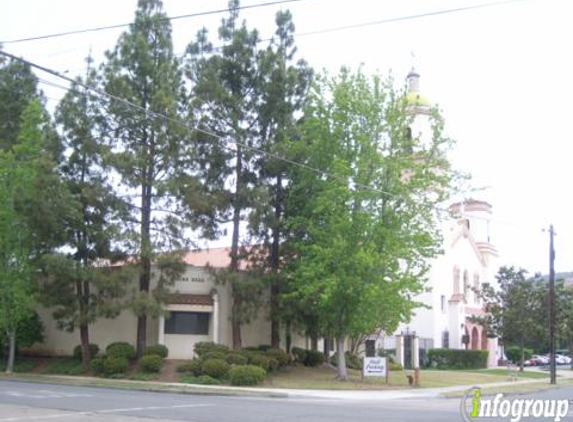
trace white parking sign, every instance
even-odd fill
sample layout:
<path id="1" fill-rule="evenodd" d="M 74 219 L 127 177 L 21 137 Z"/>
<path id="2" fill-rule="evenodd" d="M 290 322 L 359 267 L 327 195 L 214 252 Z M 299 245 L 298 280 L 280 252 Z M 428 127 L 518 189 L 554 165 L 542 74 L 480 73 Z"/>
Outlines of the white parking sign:
<path id="1" fill-rule="evenodd" d="M 363 376 L 387 377 L 388 366 L 386 357 L 364 357 Z"/>

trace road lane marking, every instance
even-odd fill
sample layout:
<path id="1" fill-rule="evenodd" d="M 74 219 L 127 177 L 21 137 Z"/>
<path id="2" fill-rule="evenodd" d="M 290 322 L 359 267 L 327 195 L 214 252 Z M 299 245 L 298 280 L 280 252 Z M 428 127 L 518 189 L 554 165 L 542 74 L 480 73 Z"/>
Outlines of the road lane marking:
<path id="1" fill-rule="evenodd" d="M 183 405 L 161 406 L 139 407 L 117 409 L 107 409 L 95 411 L 88 411 L 78 412 L 70 411 L 70 413 L 60 414 L 17 417 L 13 417 L 0 419 L 0 422 L 17 422 L 31 420 L 35 420 L 50 419 L 70 417 L 84 415 L 88 416 L 89 415 L 108 414 L 130 412 L 156 410 L 165 410 L 181 408 L 209 407 L 215 405 L 207 403 L 201 403 L 199 404 L 189 404 Z"/>

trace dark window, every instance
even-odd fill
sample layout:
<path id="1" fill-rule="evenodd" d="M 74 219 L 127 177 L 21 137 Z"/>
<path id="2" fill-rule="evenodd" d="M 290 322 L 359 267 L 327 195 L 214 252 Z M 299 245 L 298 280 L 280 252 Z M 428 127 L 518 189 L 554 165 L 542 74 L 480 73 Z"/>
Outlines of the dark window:
<path id="1" fill-rule="evenodd" d="M 165 328 L 164 330 L 165 334 L 184 334 L 207 335 L 209 334 L 209 313 L 191 312 L 170 312 L 170 317 L 165 320 Z"/>
<path id="2" fill-rule="evenodd" d="M 447 349 L 449 348 L 449 332 L 447 331 L 443 331 L 442 336 L 442 348 Z"/>

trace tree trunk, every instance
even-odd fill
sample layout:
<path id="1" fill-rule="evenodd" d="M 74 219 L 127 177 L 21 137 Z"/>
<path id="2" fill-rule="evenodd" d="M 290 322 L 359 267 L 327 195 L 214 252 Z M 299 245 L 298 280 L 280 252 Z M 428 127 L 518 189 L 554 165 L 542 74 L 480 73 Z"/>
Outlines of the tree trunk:
<path id="1" fill-rule="evenodd" d="M 325 361 L 325 362 L 329 364 L 331 363 L 330 356 L 330 347 L 329 349 L 330 342 L 330 338 L 327 336 L 325 336 L 323 342 L 324 340 L 323 350 Z"/>
<path id="2" fill-rule="evenodd" d="M 232 272 L 237 272 L 239 268 L 239 244 L 240 216 L 242 205 L 242 148 L 237 144 L 237 154 L 235 171 L 236 185 L 233 203 L 233 226 L 232 241 L 230 259 L 230 268 Z M 241 322 L 238 314 L 242 298 L 235 288 L 233 288 L 233 303 L 232 307 L 233 311 L 232 320 L 232 325 L 233 349 L 237 350 L 242 347 Z"/>
<path id="3" fill-rule="evenodd" d="M 286 333 L 285 334 L 285 341 L 286 345 L 285 345 L 287 354 L 288 353 L 290 353 L 292 344 L 291 324 L 291 322 L 289 321 L 287 321 L 285 329 Z"/>
<path id="4" fill-rule="evenodd" d="M 87 323 L 83 323 L 79 325 L 80 333 L 81 344 L 82 356 L 82 366 L 85 372 L 90 369 L 90 362 L 92 357 L 90 352 L 89 343 L 89 329 Z"/>
<path id="5" fill-rule="evenodd" d="M 6 369 L 6 374 L 11 374 L 13 371 L 15 359 L 16 345 L 16 330 L 14 329 L 10 331 L 7 330 L 7 334 L 9 339 L 9 348 L 8 359 Z"/>
<path id="6" fill-rule="evenodd" d="M 338 372 L 337 379 L 341 381 L 347 381 L 348 377 L 345 359 L 345 340 L 343 336 L 337 337 L 337 348 L 338 368 Z"/>
<path id="7" fill-rule="evenodd" d="M 242 300 L 239 293 L 237 293 L 233 290 L 232 298 L 233 297 L 231 324 L 232 324 L 232 329 L 233 349 L 238 350 L 242 348 L 241 323 L 236 316 L 238 312 L 235 309 L 235 307 L 240 307 Z"/>
<path id="8" fill-rule="evenodd" d="M 280 266 L 280 224 L 282 209 L 281 210 L 282 194 L 282 177 L 278 174 L 276 181 L 276 186 L 274 212 L 275 221 L 272 229 L 271 262 L 271 270 L 274 275 L 273 279 L 273 283 L 271 287 L 271 310 L 270 314 L 271 318 L 271 346 L 276 349 L 280 348 L 280 299 L 281 291 Z"/>
<path id="9" fill-rule="evenodd" d="M 524 341 L 525 340 L 521 339 L 519 344 L 520 352 L 520 369 L 519 367 L 520 372 L 524 370 Z"/>
<path id="10" fill-rule="evenodd" d="M 151 266 L 151 250 L 150 233 L 151 211 L 151 184 L 142 184 L 141 217 L 141 260 L 142 272 L 139 281 L 139 288 L 140 292 L 146 294 L 147 300 L 150 286 Z M 136 357 L 139 359 L 143 354 L 146 345 L 147 317 L 145 313 L 142 315 L 138 315 L 137 332 Z M 147 179 L 147 174 L 142 178 Z"/>
<path id="11" fill-rule="evenodd" d="M 310 346 L 312 351 L 317 351 L 318 349 L 318 335 L 317 333 L 313 331 L 310 336 L 311 340 L 311 346 Z"/>

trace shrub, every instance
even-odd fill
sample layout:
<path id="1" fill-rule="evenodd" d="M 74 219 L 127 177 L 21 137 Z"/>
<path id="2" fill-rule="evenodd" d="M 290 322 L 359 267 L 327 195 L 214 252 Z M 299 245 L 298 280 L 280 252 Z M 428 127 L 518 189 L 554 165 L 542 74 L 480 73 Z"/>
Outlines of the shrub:
<path id="1" fill-rule="evenodd" d="M 260 345 L 256 348 L 260 351 L 265 352 L 272 348 L 270 345 Z"/>
<path id="2" fill-rule="evenodd" d="M 306 357 L 304 363 L 305 366 L 314 367 L 320 365 L 324 363 L 324 354 L 318 351 L 307 350 L 306 353 Z"/>
<path id="3" fill-rule="evenodd" d="M 163 358 L 167 358 L 168 354 L 168 348 L 164 345 L 155 345 L 153 346 L 149 346 L 144 349 L 143 353 L 144 357 L 146 355 L 157 355 Z"/>
<path id="4" fill-rule="evenodd" d="M 95 375 L 99 375 L 103 374 L 104 370 L 104 359 L 102 358 L 96 358 L 91 360 L 90 365 L 91 370 Z"/>
<path id="5" fill-rule="evenodd" d="M 103 367 L 103 371 L 105 375 L 110 376 L 120 374 L 125 374 L 128 368 L 129 364 L 129 360 L 125 357 L 121 357 L 107 356 L 104 360 Z"/>
<path id="6" fill-rule="evenodd" d="M 266 377 L 266 371 L 259 366 L 249 365 L 239 365 L 231 368 L 229 372 L 230 383 L 233 385 L 239 385 L 246 386 L 255 385 L 263 381 Z"/>
<path id="7" fill-rule="evenodd" d="M 222 379 L 227 377 L 229 373 L 230 366 L 225 360 L 219 359 L 207 359 L 203 364 L 202 370 L 204 374 L 212 377 L 218 379 Z"/>
<path id="8" fill-rule="evenodd" d="M 194 352 L 197 356 L 202 357 L 206 354 L 212 352 L 217 352 L 224 353 L 225 355 L 229 353 L 229 348 L 226 346 L 221 344 L 217 344 L 213 342 L 199 342 L 194 344 Z"/>
<path id="9" fill-rule="evenodd" d="M 201 356 L 201 359 L 206 360 L 212 359 L 216 359 L 227 360 L 229 353 L 219 352 L 221 351 L 216 351 L 214 352 L 208 352 Z"/>
<path id="10" fill-rule="evenodd" d="M 265 372 L 269 370 L 269 361 L 267 357 L 261 353 L 257 352 L 251 352 L 248 359 L 248 364 L 250 365 L 257 366 L 265 370 Z"/>
<path id="11" fill-rule="evenodd" d="M 82 351 L 81 344 L 76 346 L 73 350 L 73 355 L 74 359 L 81 361 L 82 359 Z M 90 343 L 89 345 L 90 357 L 92 358 L 96 357 L 100 350 L 98 345 Z"/>
<path id="12" fill-rule="evenodd" d="M 236 352 L 231 352 L 227 357 L 227 362 L 232 365 L 244 365 L 248 364 L 248 358 L 245 354 Z"/>
<path id="13" fill-rule="evenodd" d="M 143 356 L 139 361 L 141 369 L 145 372 L 150 372 L 155 373 L 159 372 L 164 362 L 164 358 L 158 355 L 150 354 Z"/>
<path id="14" fill-rule="evenodd" d="M 267 360 L 268 364 L 268 372 L 273 372 L 279 369 L 280 366 L 278 360 L 275 358 L 271 356 L 265 356 Z"/>
<path id="15" fill-rule="evenodd" d="M 202 370 L 203 362 L 199 359 L 195 359 L 188 361 L 177 366 L 176 368 L 177 372 L 191 373 L 195 376 L 198 376 L 203 374 Z"/>
<path id="16" fill-rule="evenodd" d="M 515 364 L 519 364 L 521 359 L 521 355 L 520 350 L 518 346 L 510 346 L 505 349 L 505 353 L 507 358 L 513 363 Z M 526 360 L 531 359 L 533 353 L 533 349 L 524 348 L 524 359 Z"/>
<path id="17" fill-rule="evenodd" d="M 222 383 L 219 380 L 214 378 L 207 375 L 203 375 L 199 376 L 190 376 L 182 377 L 180 381 L 184 383 L 196 384 L 209 385 L 218 385 Z"/>
<path id="18" fill-rule="evenodd" d="M 345 351 L 345 357 L 346 367 L 350 369 L 361 370 L 363 369 L 363 362 L 361 358 L 357 355 L 349 351 Z M 336 352 L 331 359 L 331 363 L 336 366 L 338 366 L 338 355 Z"/>
<path id="19" fill-rule="evenodd" d="M 130 344 L 126 342 L 114 342 L 106 347 L 106 356 L 109 357 L 124 358 L 128 360 L 133 360 L 135 356 L 135 348 Z"/>
<path id="20" fill-rule="evenodd" d="M 390 361 L 389 364 L 389 370 L 392 371 L 402 371 L 403 369 L 402 365 L 399 363 Z"/>
<path id="21" fill-rule="evenodd" d="M 488 350 L 469 350 L 447 349 L 432 349 L 428 351 L 428 359 L 430 366 L 439 369 L 477 369 L 486 368 L 487 366 Z"/>
<path id="22" fill-rule="evenodd" d="M 307 351 L 304 349 L 297 347 L 293 347 L 291 350 L 292 355 L 294 356 L 295 362 L 303 364 L 305 363 Z"/>
<path id="23" fill-rule="evenodd" d="M 279 349 L 268 349 L 265 353 L 267 357 L 276 359 L 278 362 L 279 367 L 284 367 L 290 364 L 292 360 L 290 355 L 287 353 Z"/>

